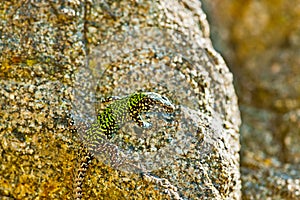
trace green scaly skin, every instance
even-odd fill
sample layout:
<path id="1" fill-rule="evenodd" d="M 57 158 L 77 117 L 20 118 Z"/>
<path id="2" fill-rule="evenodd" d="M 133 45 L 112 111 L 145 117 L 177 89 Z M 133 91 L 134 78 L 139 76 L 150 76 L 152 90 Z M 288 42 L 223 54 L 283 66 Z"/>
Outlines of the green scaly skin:
<path id="1" fill-rule="evenodd" d="M 109 142 L 123 125 L 127 122 L 132 121 L 136 122 L 140 126 L 146 128 L 150 128 L 151 124 L 142 119 L 141 114 L 150 111 L 153 107 L 157 105 L 161 108 L 163 112 L 172 113 L 176 107 L 165 97 L 159 94 L 152 92 L 137 92 L 122 98 L 114 98 L 112 103 L 109 104 L 103 111 L 98 114 L 97 119 L 85 132 L 82 138 L 87 148 L 86 155 L 82 157 L 81 164 L 77 172 L 74 188 L 74 199 L 81 199 L 82 195 L 82 183 L 89 164 L 95 155 L 104 155 L 104 158 L 109 158 L 110 167 L 118 168 L 123 165 L 135 168 L 139 171 L 145 171 L 137 166 L 130 163 L 121 152 L 116 145 L 109 143 Z"/>

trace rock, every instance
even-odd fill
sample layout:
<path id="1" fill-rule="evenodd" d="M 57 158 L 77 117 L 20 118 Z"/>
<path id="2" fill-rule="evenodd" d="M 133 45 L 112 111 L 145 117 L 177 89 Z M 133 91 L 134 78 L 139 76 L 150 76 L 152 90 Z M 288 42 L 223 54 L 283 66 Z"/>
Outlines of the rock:
<path id="1" fill-rule="evenodd" d="M 2 35 L 0 47 L 3 53 L 1 57 L 0 84 L 1 104 L 0 111 L 1 165 L 0 195 L 17 199 L 32 198 L 72 199 L 73 171 L 78 165 L 76 156 L 82 146 L 79 136 L 71 131 L 70 121 L 74 120 L 76 128 L 78 121 L 91 122 L 96 116 L 96 101 L 102 97 L 127 95 L 136 91 L 151 91 L 165 95 L 176 105 L 176 111 L 170 119 L 163 115 L 148 116 L 154 127 L 148 130 L 138 130 L 131 124 L 126 125 L 112 142 L 134 161 L 147 168 L 147 173 L 142 176 L 138 173 L 114 169 L 100 160 L 95 159 L 89 167 L 82 189 L 84 198 L 141 199 L 149 198 L 158 199 L 241 199 L 241 185 L 239 167 L 239 131 L 240 119 L 236 96 L 232 83 L 233 78 L 220 55 L 212 48 L 209 36 L 209 27 L 199 1 L 194 0 L 184 0 L 171 2 L 127 1 L 116 2 L 108 1 L 70 1 L 61 5 L 50 1 L 18 3 L 3 2 L 0 6 L 1 12 L 5 13 L 1 20 L 1 29 Z M 164 121 L 172 121 L 172 126 L 162 125 Z"/>

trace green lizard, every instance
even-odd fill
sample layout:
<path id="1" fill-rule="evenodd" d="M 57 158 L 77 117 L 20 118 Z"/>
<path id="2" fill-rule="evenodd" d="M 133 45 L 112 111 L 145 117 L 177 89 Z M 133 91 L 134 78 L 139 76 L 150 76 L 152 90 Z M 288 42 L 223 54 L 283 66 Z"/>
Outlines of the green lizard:
<path id="1" fill-rule="evenodd" d="M 98 114 L 97 119 L 90 127 L 85 130 L 82 136 L 84 143 L 87 148 L 86 155 L 82 157 L 81 164 L 76 174 L 76 178 L 74 188 L 74 199 L 81 199 L 82 195 L 82 183 L 89 164 L 95 155 L 104 155 L 104 159 L 109 159 L 110 166 L 117 168 L 123 165 L 127 165 L 127 167 L 137 168 L 138 171 L 144 172 L 144 169 L 140 168 L 140 167 L 130 163 L 125 157 L 116 145 L 109 142 L 124 124 L 130 121 L 136 122 L 140 127 L 147 128 L 151 128 L 151 123 L 147 122 L 142 118 L 141 114 L 150 111 L 153 107 L 157 105 L 161 108 L 163 112 L 172 113 L 175 109 L 174 105 L 169 100 L 169 99 L 159 94 L 152 92 L 137 92 L 122 98 L 116 97 L 109 100 L 113 100 L 103 111 Z"/>

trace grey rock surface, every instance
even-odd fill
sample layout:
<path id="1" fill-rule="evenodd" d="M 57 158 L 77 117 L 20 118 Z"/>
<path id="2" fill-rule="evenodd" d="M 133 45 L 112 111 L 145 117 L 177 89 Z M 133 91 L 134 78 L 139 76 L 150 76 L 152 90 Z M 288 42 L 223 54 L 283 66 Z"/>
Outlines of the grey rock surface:
<path id="1" fill-rule="evenodd" d="M 102 97 L 130 94 L 135 91 L 152 91 L 166 95 L 178 107 L 174 120 L 177 124 L 175 132 L 162 131 L 168 139 L 150 131 L 151 135 L 136 138 L 125 133 L 134 132 L 134 128 L 130 127 L 119 134 L 120 142 L 116 143 L 123 151 L 142 156 L 143 160 L 136 161 L 148 166 L 150 173 L 142 178 L 139 174 L 114 169 L 95 159 L 90 166 L 83 187 L 83 197 L 87 199 L 143 199 L 147 198 L 160 199 L 241 199 L 241 188 L 239 166 L 239 133 L 240 117 L 235 93 L 232 83 L 232 76 L 222 58 L 212 47 L 209 37 L 209 27 L 199 1 L 194 0 L 170 1 L 88 1 L 82 2 L 74 0 L 60 4 L 50 1 L 33 2 L 29 1 L 6 1 L 0 3 L 1 20 L 0 25 L 1 36 L 0 41 L 1 60 L 0 75 L 0 135 L 1 139 L 0 158 L 1 162 L 0 173 L 0 196 L 14 199 L 37 198 L 72 199 L 73 171 L 78 166 L 77 155 L 82 146 L 79 137 L 71 131 L 70 121 L 75 120 L 90 121 L 96 117 L 95 101 Z"/>

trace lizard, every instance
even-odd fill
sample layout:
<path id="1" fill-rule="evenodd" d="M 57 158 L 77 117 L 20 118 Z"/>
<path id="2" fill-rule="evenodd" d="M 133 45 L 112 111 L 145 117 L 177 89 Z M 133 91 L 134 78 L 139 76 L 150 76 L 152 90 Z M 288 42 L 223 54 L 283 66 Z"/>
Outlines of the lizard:
<path id="1" fill-rule="evenodd" d="M 90 163 L 96 154 L 106 154 L 106 158 L 110 157 L 110 165 L 117 168 L 121 165 L 130 165 L 130 167 L 136 168 L 140 171 L 144 171 L 144 170 L 132 164 L 122 156 L 120 151 L 117 146 L 109 142 L 123 125 L 128 122 L 133 121 L 137 123 L 141 127 L 146 128 L 150 128 L 151 124 L 143 119 L 141 115 L 142 113 L 146 113 L 151 110 L 154 106 L 158 105 L 162 110 L 162 112 L 171 113 L 175 111 L 175 107 L 168 98 L 157 93 L 153 92 L 135 92 L 122 98 L 120 97 L 115 97 L 107 99 L 106 101 L 110 102 L 104 110 L 98 113 L 97 118 L 91 125 L 90 127 L 86 129 L 82 135 L 85 144 L 86 150 L 81 158 L 81 164 L 77 170 L 73 190 L 74 199 L 78 200 L 82 198 L 82 185 L 84 178 L 86 172 Z"/>

